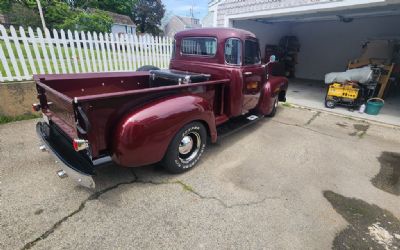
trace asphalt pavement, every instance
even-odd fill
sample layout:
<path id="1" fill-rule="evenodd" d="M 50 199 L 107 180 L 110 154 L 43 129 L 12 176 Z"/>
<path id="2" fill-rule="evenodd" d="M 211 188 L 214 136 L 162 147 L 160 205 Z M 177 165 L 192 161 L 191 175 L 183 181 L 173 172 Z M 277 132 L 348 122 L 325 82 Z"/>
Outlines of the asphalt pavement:
<path id="1" fill-rule="evenodd" d="M 59 168 L 50 154 L 39 150 L 39 141 L 35 132 L 36 119 L 0 125 L 0 249 L 128 249 L 297 249 L 400 249 L 400 128 L 371 123 L 311 110 L 280 106 L 275 118 L 263 120 L 221 140 L 217 144 L 211 145 L 195 169 L 182 175 L 170 175 L 157 165 L 132 169 L 109 166 L 99 171 L 96 190 L 91 190 L 78 186 L 68 178 L 62 180 L 55 175 Z"/>

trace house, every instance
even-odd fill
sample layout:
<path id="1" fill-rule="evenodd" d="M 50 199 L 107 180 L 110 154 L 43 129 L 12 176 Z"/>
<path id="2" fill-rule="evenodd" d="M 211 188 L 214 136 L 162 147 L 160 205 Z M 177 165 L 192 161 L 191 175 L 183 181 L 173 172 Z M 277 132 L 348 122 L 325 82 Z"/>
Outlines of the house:
<path id="1" fill-rule="evenodd" d="M 0 24 L 6 27 L 7 27 L 11 24 L 10 23 L 6 15 L 0 13 Z"/>
<path id="2" fill-rule="evenodd" d="M 1 14 L 0 15 L 0 24 L 5 24 L 6 22 L 6 20 L 5 15 Z"/>
<path id="3" fill-rule="evenodd" d="M 111 29 L 112 34 L 135 34 L 136 32 L 136 26 L 133 22 L 129 16 L 119 14 L 111 12 L 105 11 L 108 15 L 112 18 L 113 22 Z"/>
<path id="4" fill-rule="evenodd" d="M 217 13 L 219 4 L 224 0 L 210 0 L 208 4 L 208 11 L 207 15 L 203 18 L 202 23 L 203 27 L 216 27 L 217 25 Z"/>
<path id="5" fill-rule="evenodd" d="M 202 27 L 200 23 L 199 19 L 198 19 L 191 17 L 186 17 L 178 16 L 174 15 L 170 19 L 164 27 L 164 34 L 167 36 L 172 37 L 178 32 L 187 29 L 195 28 L 199 28 Z"/>
<path id="6" fill-rule="evenodd" d="M 332 72 L 341 72 L 346 70 L 350 61 L 361 58 L 367 45 L 376 40 L 385 40 L 384 44 L 393 44 L 388 51 L 379 52 L 379 58 L 387 65 L 396 64 L 391 78 L 396 80 L 387 85 L 378 85 L 374 93 L 381 93 L 383 87 L 385 93 L 384 97 L 386 101 L 382 116 L 386 114 L 393 114 L 400 117 L 400 75 L 400 31 L 398 27 L 400 23 L 400 0 L 258 0 L 209 0 L 208 5 L 208 14 L 203 21 L 203 26 L 210 27 L 231 27 L 244 29 L 252 32 L 259 38 L 262 55 L 264 62 L 268 61 L 272 50 L 275 55 L 281 56 L 280 64 L 287 59 L 286 55 L 290 55 L 292 71 L 289 75 L 294 96 L 300 96 L 304 93 L 303 102 L 299 105 L 313 103 L 314 107 L 323 108 L 326 88 L 324 84 L 325 74 Z M 307 93 L 306 88 L 319 93 Z M 314 84 L 312 90 L 307 86 Z M 311 100 L 315 97 L 319 98 Z"/>

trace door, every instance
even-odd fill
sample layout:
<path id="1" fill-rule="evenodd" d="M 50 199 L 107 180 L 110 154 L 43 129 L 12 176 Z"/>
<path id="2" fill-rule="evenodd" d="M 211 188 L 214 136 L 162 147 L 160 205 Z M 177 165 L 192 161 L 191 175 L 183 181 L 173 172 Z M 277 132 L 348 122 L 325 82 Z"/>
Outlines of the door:
<path id="1" fill-rule="evenodd" d="M 246 113 L 256 107 L 260 99 L 262 85 L 264 81 L 265 75 L 265 69 L 261 62 L 261 58 L 260 47 L 256 39 L 246 39 L 244 42 L 244 51 L 242 72 L 243 78 L 243 102 L 242 113 Z"/>
<path id="2" fill-rule="evenodd" d="M 255 39 L 246 39 L 244 43 L 244 57 L 242 70 L 243 84 L 243 99 L 242 114 L 246 113 L 256 107 L 259 101 L 262 85 L 265 79 L 265 69 L 261 63 L 261 57 L 259 45 L 258 41 Z"/>

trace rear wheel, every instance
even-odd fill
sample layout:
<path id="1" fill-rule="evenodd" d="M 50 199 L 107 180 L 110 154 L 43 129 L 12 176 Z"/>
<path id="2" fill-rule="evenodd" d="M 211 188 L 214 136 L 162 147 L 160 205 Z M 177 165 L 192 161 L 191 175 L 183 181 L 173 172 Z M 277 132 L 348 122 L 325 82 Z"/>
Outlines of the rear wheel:
<path id="1" fill-rule="evenodd" d="M 161 69 L 155 66 L 150 65 L 146 65 L 141 67 L 140 67 L 135 71 L 146 71 L 155 70 L 159 70 Z"/>
<path id="2" fill-rule="evenodd" d="M 206 147 L 207 134 L 204 125 L 199 122 L 193 122 L 187 125 L 186 125 L 176 134 L 168 148 L 168 149 L 162 163 L 166 170 L 172 173 L 182 173 L 189 170 L 194 167 L 202 155 Z"/>

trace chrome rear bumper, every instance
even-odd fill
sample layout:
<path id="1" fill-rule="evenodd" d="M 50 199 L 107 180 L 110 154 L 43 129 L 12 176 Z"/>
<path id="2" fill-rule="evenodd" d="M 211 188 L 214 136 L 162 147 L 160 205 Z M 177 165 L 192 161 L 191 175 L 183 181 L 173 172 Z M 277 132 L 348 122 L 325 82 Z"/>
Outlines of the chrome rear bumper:
<path id="1" fill-rule="evenodd" d="M 72 143 L 54 126 L 49 125 L 43 122 L 38 122 L 36 128 L 39 137 L 42 141 L 44 145 L 39 148 L 43 151 L 47 151 L 53 154 L 56 158 L 58 162 L 63 164 L 59 164 L 62 169 L 62 172 L 58 171 L 57 175 L 61 178 L 68 176 L 76 182 L 77 184 L 93 189 L 95 188 L 95 183 L 93 177 L 95 174 L 94 166 L 91 162 L 83 153 L 77 152 L 72 148 Z"/>

